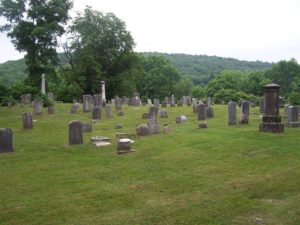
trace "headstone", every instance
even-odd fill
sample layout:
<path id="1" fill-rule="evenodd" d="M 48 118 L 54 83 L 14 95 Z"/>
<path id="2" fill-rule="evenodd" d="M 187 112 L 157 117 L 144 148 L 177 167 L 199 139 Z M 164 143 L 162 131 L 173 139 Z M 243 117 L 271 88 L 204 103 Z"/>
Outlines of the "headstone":
<path id="1" fill-rule="evenodd" d="M 94 108 L 95 107 L 101 108 L 102 106 L 102 96 L 98 94 L 97 94 L 93 95 Z"/>
<path id="2" fill-rule="evenodd" d="M 134 94 L 133 92 L 133 96 L 131 100 L 131 105 L 134 106 L 140 106 L 141 104 L 140 96 L 138 92 L 135 92 Z"/>
<path id="3" fill-rule="evenodd" d="M 40 115 L 42 114 L 43 106 L 43 100 L 34 100 L 34 112 L 36 115 Z"/>
<path id="4" fill-rule="evenodd" d="M 32 100 L 31 102 L 31 94 L 24 94 L 20 96 L 21 100 L 21 104 L 23 105 L 27 105 L 31 104 Z"/>
<path id="5" fill-rule="evenodd" d="M 166 103 L 169 104 L 169 97 L 167 95 L 164 99 L 164 101 L 168 102 Z"/>
<path id="6" fill-rule="evenodd" d="M 263 114 L 264 114 L 265 110 L 265 99 L 266 98 L 262 97 L 260 99 L 259 105 L 260 109 L 260 113 Z"/>
<path id="7" fill-rule="evenodd" d="M 170 105 L 171 107 L 175 107 L 175 99 L 174 95 L 171 95 L 170 101 Z"/>
<path id="8" fill-rule="evenodd" d="M 101 81 L 101 90 L 102 104 L 104 104 L 105 107 L 106 99 L 106 94 L 105 85 L 105 81 Z"/>
<path id="9" fill-rule="evenodd" d="M 84 113 L 91 112 L 92 106 L 92 96 L 90 95 L 83 95 L 83 111 Z"/>
<path id="10" fill-rule="evenodd" d="M 162 107 L 163 108 L 167 107 L 167 101 L 162 101 L 162 105 L 161 103 Z"/>
<path id="11" fill-rule="evenodd" d="M 93 127 L 92 123 L 82 123 L 82 131 L 85 132 L 92 132 L 92 127 Z"/>
<path id="12" fill-rule="evenodd" d="M 77 113 L 77 112 L 80 107 L 80 103 L 76 103 L 78 102 L 74 103 L 73 103 L 71 108 L 70 113 L 75 114 L 73 113 Z"/>
<path id="13" fill-rule="evenodd" d="M 250 111 L 249 105 L 250 105 L 249 101 L 242 101 L 241 104 L 241 112 L 240 123 L 243 124 L 248 124 L 249 122 L 249 109 Z"/>
<path id="14" fill-rule="evenodd" d="M 199 104 L 197 107 L 198 116 L 198 120 L 205 120 L 206 118 L 206 111 L 205 107 L 206 108 L 205 104 Z"/>
<path id="15" fill-rule="evenodd" d="M 92 119 L 95 120 L 100 120 L 101 118 L 101 108 L 99 107 L 94 107 L 92 110 Z"/>
<path id="16" fill-rule="evenodd" d="M 285 104 L 284 107 L 284 116 L 287 116 L 288 114 L 288 112 L 290 104 Z"/>
<path id="17" fill-rule="evenodd" d="M 209 97 L 207 99 L 207 107 L 211 107 L 212 103 L 212 99 L 213 98 Z"/>
<path id="18" fill-rule="evenodd" d="M 250 105 L 251 107 L 255 107 L 256 105 L 256 100 L 252 99 L 251 101 L 250 99 Z"/>
<path id="19" fill-rule="evenodd" d="M 206 115 L 207 119 L 213 118 L 214 116 L 214 111 L 212 107 L 210 106 L 211 107 L 206 107 L 205 111 L 206 109 Z"/>
<path id="20" fill-rule="evenodd" d="M 279 115 L 279 92 L 280 86 L 276 84 L 272 83 L 265 86 L 265 111 L 264 115 L 262 119 L 262 123 L 260 123 L 259 127 L 259 131 L 264 132 L 273 132 L 277 133 L 284 132 L 284 126 L 281 122 L 281 118 Z"/>
<path id="21" fill-rule="evenodd" d="M 155 98 L 153 102 L 154 102 L 154 107 L 159 108 L 160 104 L 159 99 L 157 99 Z"/>
<path id="22" fill-rule="evenodd" d="M 0 128 L 0 153 L 14 152 L 13 145 L 13 134 L 12 129 L 8 128 Z"/>
<path id="23" fill-rule="evenodd" d="M 177 103 L 178 108 L 179 107 L 182 107 L 183 105 L 182 99 L 181 101 L 180 99 Z"/>
<path id="24" fill-rule="evenodd" d="M 197 113 L 198 112 L 197 109 L 197 104 L 193 104 L 193 113 Z"/>
<path id="25" fill-rule="evenodd" d="M 30 112 L 24 112 L 22 113 L 23 123 L 23 129 L 31 129 L 33 128 L 33 124 L 32 113 Z"/>
<path id="26" fill-rule="evenodd" d="M 183 115 L 179 116 L 178 115 L 175 119 L 176 123 L 179 124 L 180 124 L 187 121 L 187 117 Z"/>
<path id="27" fill-rule="evenodd" d="M 45 79 L 45 75 L 43 74 L 42 73 L 41 84 L 41 93 L 45 95 L 46 93 Z"/>
<path id="28" fill-rule="evenodd" d="M 168 115 L 166 110 L 162 110 L 158 113 L 160 114 L 160 118 L 168 118 Z"/>
<path id="29" fill-rule="evenodd" d="M 54 114 L 54 105 L 50 105 L 49 107 L 48 105 L 48 114 Z"/>
<path id="30" fill-rule="evenodd" d="M 228 105 L 228 125 L 236 125 L 237 121 L 236 110 L 236 104 L 237 106 L 236 102 L 229 102 Z"/>
<path id="31" fill-rule="evenodd" d="M 69 145 L 83 144 L 83 134 L 82 123 L 79 121 L 71 121 L 69 124 Z"/>
<path id="32" fill-rule="evenodd" d="M 142 124 L 136 127 L 136 134 L 139 136 L 146 136 L 150 134 L 149 128 L 148 125 L 144 124 Z"/>
<path id="33" fill-rule="evenodd" d="M 115 102 L 116 110 L 122 110 L 122 99 L 117 97 L 115 97 Z"/>
<path id="34" fill-rule="evenodd" d="M 54 102 L 54 96 L 53 92 L 48 92 L 47 95 L 48 95 L 48 99 L 52 102 Z"/>
<path id="35" fill-rule="evenodd" d="M 128 153 L 134 151 L 131 148 L 131 144 L 133 141 L 129 139 L 125 138 L 127 139 L 119 139 L 117 142 L 117 154 L 123 154 Z"/>
<path id="36" fill-rule="evenodd" d="M 293 106 L 289 106 L 289 108 L 287 112 L 288 112 L 287 115 L 288 120 L 286 124 L 285 122 L 285 126 L 288 127 L 293 128 L 300 127 L 300 124 L 298 120 L 299 120 L 298 117 L 299 119 L 298 111 L 298 107 Z"/>
<path id="37" fill-rule="evenodd" d="M 106 105 L 105 110 L 106 108 L 106 116 L 107 118 L 111 118 L 113 116 L 112 111 L 112 107 L 110 105 Z"/>
<path id="38" fill-rule="evenodd" d="M 151 106 L 152 104 L 152 100 L 151 99 L 147 99 L 147 104 Z"/>
<path id="39" fill-rule="evenodd" d="M 161 132 L 160 129 L 160 125 L 157 119 L 155 118 L 150 118 L 148 121 L 149 133 L 152 134 L 159 134 Z M 156 108 L 155 106 L 154 108 Z"/>
<path id="40" fill-rule="evenodd" d="M 158 115 L 158 108 L 157 108 L 153 106 L 149 107 L 149 119 L 156 119 Z"/>

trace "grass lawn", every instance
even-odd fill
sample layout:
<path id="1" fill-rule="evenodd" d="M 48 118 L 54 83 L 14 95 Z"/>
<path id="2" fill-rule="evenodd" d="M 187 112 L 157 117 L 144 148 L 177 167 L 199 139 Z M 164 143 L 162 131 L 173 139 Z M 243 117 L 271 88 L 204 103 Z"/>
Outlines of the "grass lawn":
<path id="1" fill-rule="evenodd" d="M 167 108 L 169 119 L 160 119 L 160 123 L 168 123 L 173 132 L 134 139 L 133 147 L 136 152 L 120 156 L 116 154 L 116 145 L 99 149 L 88 142 L 91 136 L 99 135 L 114 138 L 115 132 L 132 132 L 137 124 L 146 123 L 141 114 L 148 111 L 148 106 L 137 108 L 124 106 L 125 117 L 117 117 L 115 111 L 113 119 L 106 119 L 104 112 L 103 119 L 98 123 L 94 124 L 92 133 L 84 133 L 84 145 L 68 146 L 68 123 L 72 120 L 91 121 L 91 113 L 83 113 L 81 108 L 77 114 L 69 114 L 71 104 L 56 104 L 55 115 L 47 115 L 46 108 L 43 115 L 34 117 L 34 129 L 23 131 L 21 112 L 34 110 L 28 107 L 0 108 L 0 127 L 13 128 L 15 152 L 10 154 L 0 154 L 0 224 L 16 225 L 39 224 L 119 224 L 123 225 L 142 224 L 255 224 L 300 224 L 300 128 L 286 128 L 284 134 L 259 133 L 258 128 L 261 119 L 257 113 L 259 108 L 251 108 L 250 125 L 227 126 L 227 106 L 214 105 L 215 118 L 207 121 L 209 129 L 197 129 L 198 121 L 191 107 Z M 176 115 L 187 115 L 188 121 L 183 124 L 175 124 Z M 115 124 L 122 124 L 123 128 L 119 130 L 114 129 Z"/>

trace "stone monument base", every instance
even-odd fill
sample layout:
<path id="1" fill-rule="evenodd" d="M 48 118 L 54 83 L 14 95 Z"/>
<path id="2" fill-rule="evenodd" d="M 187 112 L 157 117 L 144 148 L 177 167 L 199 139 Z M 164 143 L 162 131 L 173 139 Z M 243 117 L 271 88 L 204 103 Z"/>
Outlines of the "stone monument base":
<path id="1" fill-rule="evenodd" d="M 285 127 L 292 128 L 296 128 L 300 127 L 300 122 L 287 122 L 286 124 L 285 122 Z"/>
<path id="2" fill-rule="evenodd" d="M 280 123 L 260 123 L 259 127 L 259 131 L 262 132 L 266 132 L 279 133 L 284 132 L 284 124 Z"/>

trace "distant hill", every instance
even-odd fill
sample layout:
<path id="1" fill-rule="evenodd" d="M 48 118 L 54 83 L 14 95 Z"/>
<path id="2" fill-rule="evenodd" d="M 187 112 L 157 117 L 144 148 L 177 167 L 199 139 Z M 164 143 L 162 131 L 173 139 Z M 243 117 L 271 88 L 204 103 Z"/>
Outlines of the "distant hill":
<path id="1" fill-rule="evenodd" d="M 147 56 L 152 55 L 163 56 L 170 60 L 172 64 L 178 71 L 182 76 L 187 77 L 192 79 L 195 84 L 205 84 L 217 74 L 224 70 L 231 70 L 254 71 L 260 71 L 265 70 L 271 67 L 273 64 L 264 62 L 257 61 L 253 62 L 247 61 L 243 61 L 231 58 L 226 58 L 214 56 L 200 55 L 174 54 L 161 53 L 153 52 L 144 52 L 143 55 Z M 0 64 L 0 83 L 9 86 L 19 81 L 23 80 L 27 76 L 25 62 L 24 58 L 19 60 L 10 61 Z M 62 54 L 60 54 L 60 59 L 64 62 L 64 58 Z"/>
<path id="2" fill-rule="evenodd" d="M 200 55 L 175 54 L 160 53 L 152 52 L 142 53 L 145 55 L 152 55 L 163 56 L 169 59 L 172 64 L 184 77 L 188 77 L 192 79 L 195 84 L 205 84 L 216 75 L 220 73 L 221 71 L 226 70 L 255 71 L 262 71 L 269 68 L 273 65 L 270 63 L 258 61 L 243 61 L 231 58 L 226 58 L 214 56 Z"/>

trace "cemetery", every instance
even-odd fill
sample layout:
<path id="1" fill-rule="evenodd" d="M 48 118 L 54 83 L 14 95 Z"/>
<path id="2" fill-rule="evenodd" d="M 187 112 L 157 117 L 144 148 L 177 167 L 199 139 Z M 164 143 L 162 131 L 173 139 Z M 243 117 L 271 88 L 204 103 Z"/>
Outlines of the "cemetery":
<path id="1" fill-rule="evenodd" d="M 234 101 L 224 105 L 198 100 L 195 105 L 188 104 L 185 97 L 179 105 L 175 104 L 174 96 L 170 96 L 170 102 L 155 100 L 142 103 L 137 93 L 125 100 L 116 97 L 110 101 L 102 100 L 100 94 L 95 96 L 84 95 L 81 103 L 54 103 L 54 113 L 48 113 L 37 100 L 32 103 L 0 108 L 0 162 L 0 194 L 1 204 L 0 219 L 6 224 L 167 224 L 191 224 L 204 223 L 229 224 L 254 224 L 297 223 L 299 210 L 300 160 L 298 115 L 293 106 L 288 106 L 286 112 L 277 104 L 278 86 L 272 84 L 266 87 L 265 103 L 260 106 L 249 107 L 249 102 L 243 100 L 240 105 Z"/>

